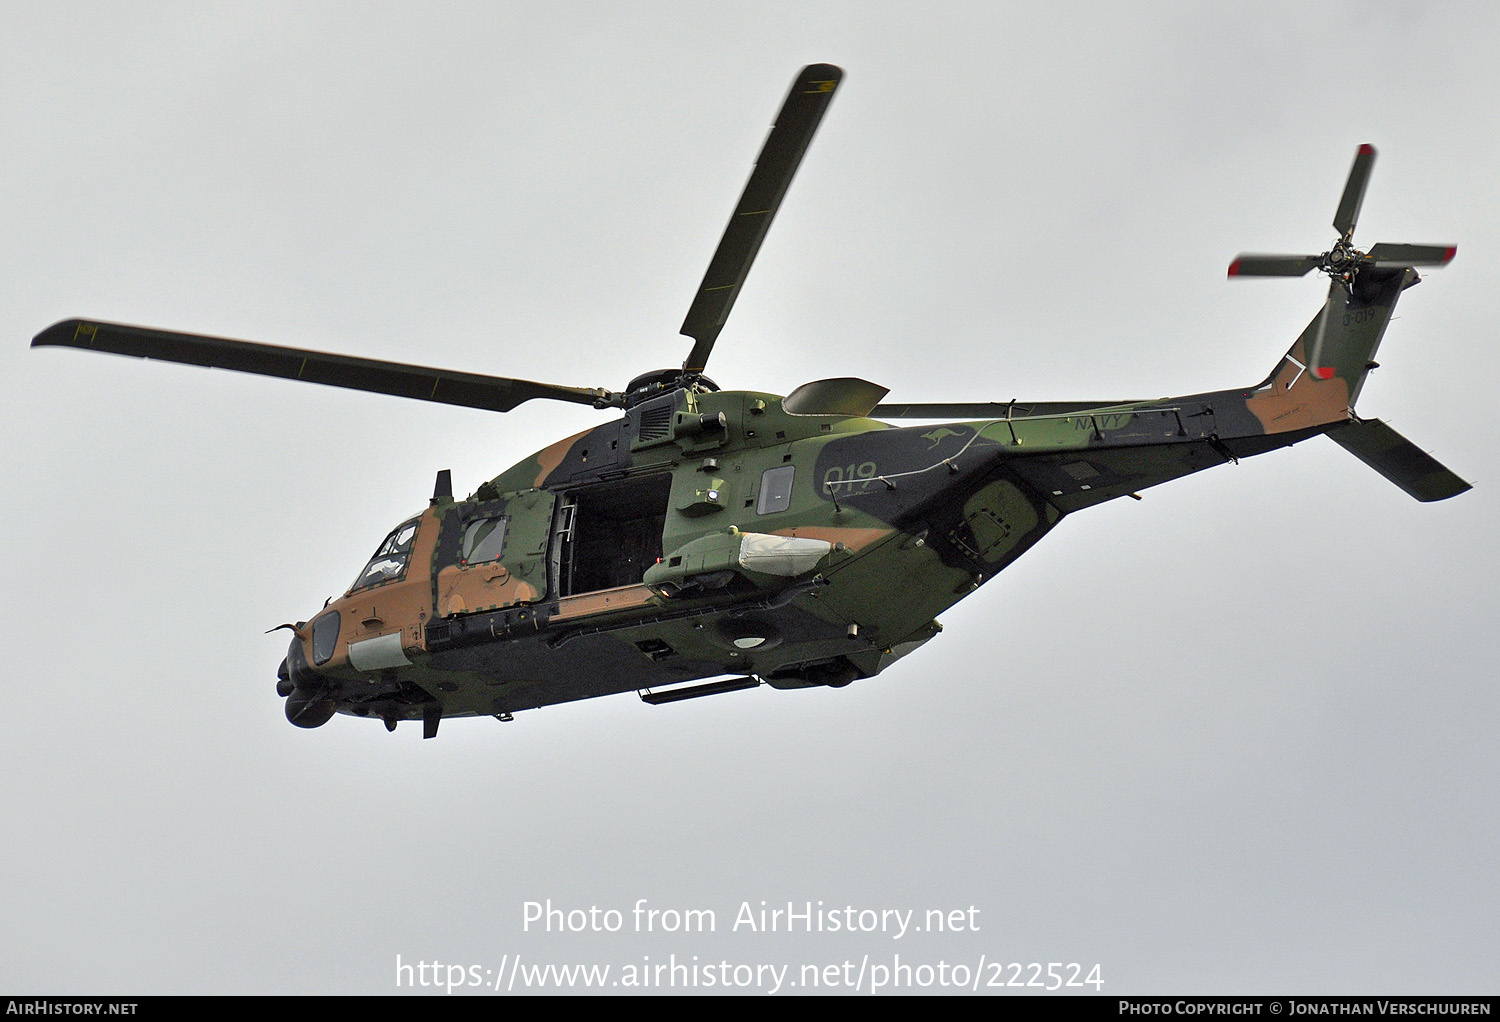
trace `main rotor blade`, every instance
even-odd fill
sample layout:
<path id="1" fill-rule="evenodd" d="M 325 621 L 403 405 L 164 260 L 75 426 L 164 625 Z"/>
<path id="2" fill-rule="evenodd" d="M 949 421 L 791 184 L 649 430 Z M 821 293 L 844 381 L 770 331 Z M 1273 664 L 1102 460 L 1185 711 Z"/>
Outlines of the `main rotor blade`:
<path id="1" fill-rule="evenodd" d="M 830 64 L 813 64 L 802 69 L 783 104 L 679 332 L 696 340 L 683 368 L 686 374 L 701 373 L 782 199 L 844 72 Z"/>
<path id="2" fill-rule="evenodd" d="M 1088 401 L 1084 402 L 1051 402 L 933 403 L 896 403 L 878 404 L 867 415 L 877 419 L 904 418 L 962 420 L 992 420 L 1019 419 L 1042 416 L 1059 416 L 1090 410 L 1136 404 L 1136 401 Z"/>
<path id="3" fill-rule="evenodd" d="M 1352 234 L 1356 224 L 1376 154 L 1375 148 L 1369 144 L 1363 144 L 1359 148 L 1332 224 L 1346 241 Z"/>
<path id="4" fill-rule="evenodd" d="M 1298 277 L 1303 276 L 1320 265 L 1323 257 L 1319 255 L 1293 255 L 1241 254 L 1231 264 L 1228 270 L 1228 276 L 1275 276 Z"/>
<path id="5" fill-rule="evenodd" d="M 1379 268 L 1417 266 L 1444 266 L 1456 255 L 1456 246 L 1443 246 L 1377 243 L 1367 252 L 1367 257 Z"/>
<path id="6" fill-rule="evenodd" d="M 618 403 L 618 397 L 607 391 L 567 387 L 396 363 L 287 347 L 93 321 L 67 320 L 48 328 L 34 338 L 31 347 L 62 346 L 284 378 L 370 392 L 501 412 L 508 411 L 531 398 L 546 398 L 600 406 Z"/>

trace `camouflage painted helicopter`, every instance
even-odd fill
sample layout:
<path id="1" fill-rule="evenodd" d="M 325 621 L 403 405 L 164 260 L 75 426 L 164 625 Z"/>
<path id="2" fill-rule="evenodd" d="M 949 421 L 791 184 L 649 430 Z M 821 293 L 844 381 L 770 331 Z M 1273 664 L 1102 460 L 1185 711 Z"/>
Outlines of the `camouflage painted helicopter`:
<path id="1" fill-rule="evenodd" d="M 506 721 L 518 710 L 632 690 L 653 704 L 753 687 L 842 686 L 877 674 L 939 633 L 937 616 L 1018 558 L 1067 514 L 1184 475 L 1325 434 L 1419 500 L 1448 499 L 1470 486 L 1379 420 L 1360 419 L 1352 409 L 1400 293 L 1419 279 L 1414 267 L 1444 265 L 1455 255 L 1450 246 L 1378 244 L 1362 252 L 1350 240 L 1376 153 L 1360 147 L 1335 217 L 1336 244 L 1322 255 L 1241 255 L 1229 275 L 1301 276 L 1316 268 L 1332 277 L 1327 302 L 1262 383 L 1159 401 L 882 405 L 886 388 L 847 377 L 807 383 L 787 395 L 719 390 L 702 372 L 765 234 L 843 72 L 824 63 L 804 68 L 790 90 L 680 331 L 695 342 L 682 368 L 641 375 L 622 392 L 567 387 L 91 321 L 59 322 L 32 341 L 254 373 L 502 412 L 537 397 L 620 411 L 619 417 L 539 451 L 458 501 L 443 470 L 427 507 L 390 531 L 344 595 L 295 626 L 277 686 L 292 724 L 317 728 L 337 713 L 423 722 L 424 738 L 435 735 L 442 717 L 491 715 Z M 880 419 L 949 420 L 896 429 Z"/>

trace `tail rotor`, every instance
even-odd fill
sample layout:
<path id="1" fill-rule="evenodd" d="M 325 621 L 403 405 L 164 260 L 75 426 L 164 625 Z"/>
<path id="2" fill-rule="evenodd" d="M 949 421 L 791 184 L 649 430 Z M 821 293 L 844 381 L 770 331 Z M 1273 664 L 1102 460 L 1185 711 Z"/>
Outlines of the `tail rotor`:
<path id="1" fill-rule="evenodd" d="M 1315 269 L 1327 274 L 1351 295 L 1359 273 L 1367 269 L 1393 269 L 1445 265 L 1456 255 L 1456 246 L 1377 243 L 1367 252 L 1354 247 L 1352 239 L 1376 155 L 1373 145 L 1365 144 L 1359 148 L 1333 221 L 1339 236 L 1330 250 L 1317 255 L 1241 254 L 1229 265 L 1228 276 L 1300 277 Z"/>

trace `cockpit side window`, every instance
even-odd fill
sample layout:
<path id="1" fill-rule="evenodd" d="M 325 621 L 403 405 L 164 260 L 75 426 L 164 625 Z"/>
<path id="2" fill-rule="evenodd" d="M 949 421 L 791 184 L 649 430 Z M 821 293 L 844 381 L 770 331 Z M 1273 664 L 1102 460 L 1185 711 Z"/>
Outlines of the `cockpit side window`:
<path id="1" fill-rule="evenodd" d="M 471 521 L 465 527 L 462 542 L 462 564 L 471 565 L 497 560 L 503 553 L 507 521 L 506 517 L 492 516 Z"/>
<path id="2" fill-rule="evenodd" d="M 418 530 L 418 520 L 414 519 L 399 526 L 389 534 L 352 585 L 351 592 L 387 582 L 395 581 L 404 577 L 410 556 L 412 545 Z"/>

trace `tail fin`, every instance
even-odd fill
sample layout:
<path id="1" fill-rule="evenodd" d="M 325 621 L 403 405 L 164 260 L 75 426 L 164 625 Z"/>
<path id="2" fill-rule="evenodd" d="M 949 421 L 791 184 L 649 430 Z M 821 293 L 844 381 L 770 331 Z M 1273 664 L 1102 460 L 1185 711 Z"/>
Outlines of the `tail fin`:
<path id="1" fill-rule="evenodd" d="M 1326 435 L 1419 501 L 1448 499 L 1470 489 L 1470 485 L 1380 420 L 1360 420 L 1352 410 L 1368 372 L 1376 366 L 1373 360 L 1401 291 L 1420 281 L 1415 269 L 1404 268 L 1386 271 L 1363 270 L 1350 290 L 1339 280 L 1331 282 L 1328 301 L 1283 358 L 1271 376 L 1247 403 L 1271 433 L 1324 426 Z"/>
<path id="2" fill-rule="evenodd" d="M 1347 393 L 1346 410 L 1352 410 L 1368 372 L 1375 367 L 1373 360 L 1401 292 L 1421 281 L 1415 270 L 1405 268 L 1393 271 L 1361 273 L 1350 290 L 1339 280 L 1330 281 L 1328 300 L 1288 351 L 1267 383 L 1289 376 L 1285 383 L 1287 390 L 1294 385 L 1293 381 L 1304 375 L 1318 381 L 1341 381 Z"/>
<path id="3" fill-rule="evenodd" d="M 1332 281 L 1326 303 L 1286 353 L 1266 381 L 1252 391 L 1247 404 L 1269 435 L 1346 422 L 1353 418 L 1353 406 L 1367 374 L 1375 365 L 1373 358 L 1389 322 L 1400 292 L 1420 279 L 1413 269 L 1361 272 L 1351 289 L 1339 280 Z"/>

